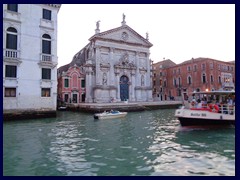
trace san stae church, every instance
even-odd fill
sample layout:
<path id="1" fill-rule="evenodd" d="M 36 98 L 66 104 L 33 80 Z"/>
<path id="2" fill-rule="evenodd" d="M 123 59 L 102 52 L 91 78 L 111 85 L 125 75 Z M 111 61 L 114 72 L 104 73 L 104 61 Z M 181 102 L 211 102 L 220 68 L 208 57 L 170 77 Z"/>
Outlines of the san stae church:
<path id="1" fill-rule="evenodd" d="M 73 57 L 72 62 L 67 65 L 60 67 L 58 72 L 63 82 L 64 80 L 64 75 L 63 70 L 67 71 L 68 68 L 75 66 L 81 67 L 82 70 L 85 76 L 85 91 L 84 97 L 84 101 L 89 103 L 94 102 L 98 103 L 128 101 L 132 102 L 147 101 L 152 101 L 152 63 L 150 57 L 150 48 L 152 45 L 148 40 L 148 33 L 146 33 L 146 38 L 143 37 L 126 24 L 124 13 L 121 26 L 101 33 L 99 28 L 100 24 L 100 20 L 96 24 L 95 34 L 89 39 L 90 42 Z M 75 92 L 75 97 L 79 98 L 78 102 L 84 102 L 80 98 L 83 96 L 79 94 L 79 90 L 75 89 L 70 92 L 69 97 L 74 97 L 72 96 Z M 59 92 L 60 96 L 64 97 L 64 92 Z"/>

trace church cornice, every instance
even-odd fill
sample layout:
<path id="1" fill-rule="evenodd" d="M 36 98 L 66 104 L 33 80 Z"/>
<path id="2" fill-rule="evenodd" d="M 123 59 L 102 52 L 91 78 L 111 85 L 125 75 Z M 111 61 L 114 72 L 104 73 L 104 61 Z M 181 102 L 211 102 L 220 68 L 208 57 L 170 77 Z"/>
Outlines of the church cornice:
<path id="1" fill-rule="evenodd" d="M 62 4 L 45 4 L 45 5 L 56 8 L 60 9 L 61 5 Z"/>
<path id="2" fill-rule="evenodd" d="M 111 29 L 107 31 L 101 32 L 103 33 L 98 33 L 92 36 L 89 40 L 90 41 L 92 41 L 94 39 L 105 39 L 107 38 L 101 38 L 101 36 L 107 35 L 114 32 L 124 29 L 127 29 L 128 30 L 135 35 L 140 39 L 146 43 L 147 44 L 146 47 L 151 47 L 154 45 L 152 44 L 148 41 L 148 40 L 144 38 L 135 31 L 130 27 L 127 25 L 123 25 L 125 26 L 116 27 L 118 28 Z M 129 43 L 129 42 L 117 40 L 112 40 L 111 38 L 112 41 L 117 42 Z M 142 44 L 132 43 L 131 44 L 141 45 L 142 47 Z M 107 40 L 111 40 L 110 39 L 107 39 Z"/>

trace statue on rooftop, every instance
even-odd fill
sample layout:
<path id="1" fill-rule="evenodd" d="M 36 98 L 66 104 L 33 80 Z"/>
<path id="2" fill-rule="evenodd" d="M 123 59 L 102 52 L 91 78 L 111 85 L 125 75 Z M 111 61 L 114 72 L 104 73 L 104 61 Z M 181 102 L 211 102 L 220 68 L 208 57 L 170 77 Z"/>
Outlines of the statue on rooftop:
<path id="1" fill-rule="evenodd" d="M 99 24 L 100 20 L 96 22 L 96 29 L 99 29 Z"/>

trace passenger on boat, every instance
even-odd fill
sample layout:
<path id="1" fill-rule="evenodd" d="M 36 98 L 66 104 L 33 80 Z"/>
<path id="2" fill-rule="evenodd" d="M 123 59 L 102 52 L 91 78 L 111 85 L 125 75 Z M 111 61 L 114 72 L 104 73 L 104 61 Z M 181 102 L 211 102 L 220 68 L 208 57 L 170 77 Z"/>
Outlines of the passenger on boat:
<path id="1" fill-rule="evenodd" d="M 202 108 L 203 106 L 202 107 L 202 102 L 199 98 L 197 101 L 197 108 Z"/>

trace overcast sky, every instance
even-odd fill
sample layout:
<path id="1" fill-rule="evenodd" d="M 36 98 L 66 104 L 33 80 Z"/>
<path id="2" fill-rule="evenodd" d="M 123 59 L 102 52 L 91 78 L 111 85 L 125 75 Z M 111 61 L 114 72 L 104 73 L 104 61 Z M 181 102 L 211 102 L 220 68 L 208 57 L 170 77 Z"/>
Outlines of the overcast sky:
<path id="1" fill-rule="evenodd" d="M 167 4 L 119 4 L 115 5 L 101 4 L 63 4 L 58 14 L 58 67 L 70 63 L 74 55 L 86 45 L 89 43 L 88 39 L 95 34 L 96 22 L 100 19 L 100 33 L 121 26 L 123 12 L 126 16 L 125 20 L 127 25 L 129 26 L 142 36 L 146 38 L 146 31 L 149 35 L 149 40 L 153 45 L 150 49 L 150 57 L 155 63 L 164 59 L 170 59 L 177 64 L 192 58 L 202 57 L 206 57 L 224 61 L 230 61 L 235 60 L 235 4 L 211 4 L 187 5 L 181 4 L 177 5 Z"/>

